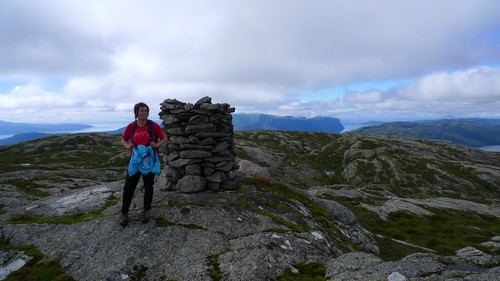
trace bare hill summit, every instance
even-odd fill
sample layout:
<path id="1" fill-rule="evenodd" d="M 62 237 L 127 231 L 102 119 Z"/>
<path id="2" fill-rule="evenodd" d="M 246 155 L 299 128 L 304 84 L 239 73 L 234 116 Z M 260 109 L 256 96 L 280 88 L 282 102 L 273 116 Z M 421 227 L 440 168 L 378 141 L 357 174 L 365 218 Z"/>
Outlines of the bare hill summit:
<path id="1" fill-rule="evenodd" d="M 500 153 L 480 151 L 448 142 L 385 136 L 286 131 L 248 131 L 235 133 L 235 145 L 239 163 L 240 190 L 221 192 L 207 191 L 188 194 L 165 190 L 163 176 L 157 181 L 151 221 L 147 224 L 140 223 L 142 189 L 135 192 L 130 226 L 123 228 L 118 223 L 122 187 L 129 153 L 120 145 L 120 136 L 96 133 L 52 136 L 0 148 L 0 279 L 24 280 L 45 274 L 64 280 L 311 280 L 423 280 L 496 280 L 500 274 Z"/>

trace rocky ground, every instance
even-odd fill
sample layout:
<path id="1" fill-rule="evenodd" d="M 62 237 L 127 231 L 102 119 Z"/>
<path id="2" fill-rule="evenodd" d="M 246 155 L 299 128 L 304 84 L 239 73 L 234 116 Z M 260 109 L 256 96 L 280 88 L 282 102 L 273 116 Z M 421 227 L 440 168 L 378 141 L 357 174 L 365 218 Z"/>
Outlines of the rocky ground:
<path id="1" fill-rule="evenodd" d="M 118 224 L 123 171 L 111 164 L 107 168 L 88 166 L 72 162 L 63 167 L 45 169 L 33 159 L 3 166 L 0 181 L 0 235 L 9 245 L 0 247 L 0 280 L 29 262 L 32 258 L 24 247 L 31 245 L 43 253 L 43 261 L 58 260 L 63 270 L 77 280 L 272 280 L 306 280 L 304 265 L 316 265 L 320 270 L 311 275 L 324 280 L 500 280 L 499 234 L 492 231 L 482 248 L 472 244 L 459 249 L 452 255 L 442 255 L 439 248 L 391 238 L 394 244 L 404 244 L 414 252 L 404 257 L 391 260 L 381 258 L 386 246 L 379 243 L 381 234 L 374 231 L 356 211 L 363 210 L 380 220 L 389 221 L 395 212 L 403 210 L 424 218 L 441 210 L 458 210 L 483 215 L 498 222 L 500 211 L 498 201 L 499 154 L 482 152 L 443 142 L 429 143 L 406 139 L 398 142 L 400 151 L 407 144 L 414 148 L 404 155 L 393 154 L 387 143 L 398 143 L 396 138 L 375 138 L 356 135 L 314 134 L 291 136 L 287 133 L 275 132 L 260 133 L 250 132 L 236 136 L 240 159 L 240 189 L 236 191 L 191 193 L 185 194 L 163 189 L 162 178 L 157 181 L 151 221 L 146 224 L 141 223 L 142 191 L 139 186 L 134 199 L 130 226 L 122 227 Z M 481 172 L 477 178 L 463 175 L 471 184 L 458 186 L 455 193 L 450 193 L 457 177 L 442 163 L 448 163 Z M 116 151 L 109 150 L 108 163 L 119 163 L 121 152 L 116 144 Z M 103 168 L 113 181 L 103 181 L 93 174 Z M 363 172 L 363 163 L 369 163 L 377 173 Z M 106 136 L 97 137 L 105 147 L 113 146 Z M 410 173 L 410 162 L 424 170 Z M 441 181 L 422 176 L 430 170 Z M 409 158 L 419 150 L 423 151 L 417 158 Z M 396 160 L 407 157 L 405 166 Z M 78 148 L 69 152 L 76 155 Z M 70 179 L 62 175 L 73 175 Z"/>

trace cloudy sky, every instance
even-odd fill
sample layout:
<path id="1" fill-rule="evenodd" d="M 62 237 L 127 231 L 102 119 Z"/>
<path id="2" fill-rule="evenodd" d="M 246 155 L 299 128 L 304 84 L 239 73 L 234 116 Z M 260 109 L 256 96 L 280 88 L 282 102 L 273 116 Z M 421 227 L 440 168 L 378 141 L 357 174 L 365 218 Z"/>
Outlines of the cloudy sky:
<path id="1" fill-rule="evenodd" d="M 133 119 L 132 106 L 142 100 L 151 106 L 151 117 L 155 117 L 163 100 L 170 98 L 192 103 L 205 96 L 211 96 L 214 103 L 228 103 L 237 108 L 235 113 L 261 113 L 310 117 L 315 116 L 330 116 L 345 119 L 390 120 L 407 120 L 448 116 L 500 118 L 500 0 L 386 0 L 343 1 L 329 0 L 239 0 L 190 0 L 1 0 L 0 5 L 0 120 L 14 122 L 127 122 Z"/>

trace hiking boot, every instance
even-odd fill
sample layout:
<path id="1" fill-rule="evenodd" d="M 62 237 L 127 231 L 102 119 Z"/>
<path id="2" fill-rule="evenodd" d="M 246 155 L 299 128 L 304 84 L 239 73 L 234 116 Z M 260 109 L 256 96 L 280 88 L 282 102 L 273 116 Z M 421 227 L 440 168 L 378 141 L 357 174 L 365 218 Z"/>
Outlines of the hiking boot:
<path id="1" fill-rule="evenodd" d="M 120 225 L 124 227 L 128 225 L 129 221 L 129 218 L 128 213 L 123 213 L 120 218 Z"/>
<path id="2" fill-rule="evenodd" d="M 150 211 L 148 210 L 144 210 L 142 216 L 142 223 L 146 223 L 149 222 L 150 218 Z"/>

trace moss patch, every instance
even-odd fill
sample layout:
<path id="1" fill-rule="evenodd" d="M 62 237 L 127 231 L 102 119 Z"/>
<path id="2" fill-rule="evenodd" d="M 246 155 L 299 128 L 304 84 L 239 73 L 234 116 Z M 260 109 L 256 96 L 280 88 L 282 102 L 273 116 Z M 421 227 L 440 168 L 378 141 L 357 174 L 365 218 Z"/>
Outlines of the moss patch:
<path id="1" fill-rule="evenodd" d="M 59 261 L 53 260 L 46 262 L 40 262 L 44 256 L 35 246 L 17 247 L 11 246 L 5 237 L 0 237 L 0 249 L 10 249 L 19 251 L 23 251 L 27 255 L 33 257 L 25 266 L 7 276 L 6 281 L 23 281 L 27 280 L 40 281 L 77 281 L 72 276 L 68 274 L 62 269 Z"/>
<path id="2" fill-rule="evenodd" d="M 353 211 L 362 226 L 374 234 L 379 234 L 388 238 L 392 238 L 404 241 L 434 250 L 441 255 L 454 255 L 455 251 L 467 246 L 472 246 L 488 253 L 492 252 L 481 244 L 500 234 L 500 218 L 487 215 L 455 210 L 426 208 L 435 214 L 422 217 L 406 211 L 397 211 L 390 214 L 387 220 L 383 220 L 375 213 L 361 207 L 358 200 L 343 198 L 335 198 L 335 200 L 343 204 Z M 413 251 L 407 246 L 387 239 L 377 238 L 381 252 L 381 257 L 386 260 L 397 260 L 412 252 L 422 252 L 421 248 L 413 248 Z"/>
<path id="3" fill-rule="evenodd" d="M 220 270 L 220 264 L 218 260 L 220 256 L 228 252 L 226 250 L 226 252 L 214 254 L 209 256 L 207 259 L 208 261 L 208 265 L 212 267 L 212 268 L 209 273 L 209 275 L 212 279 L 213 280 L 221 280 L 222 278 L 222 274 Z"/>
<path id="4" fill-rule="evenodd" d="M 133 269 L 133 271 L 130 276 L 131 280 L 132 281 L 148 280 L 145 278 L 147 275 L 147 271 L 149 268 L 143 265 L 135 265 Z"/>
<path id="5" fill-rule="evenodd" d="M 320 263 L 315 262 L 311 263 L 302 263 L 294 264 L 293 267 L 299 271 L 294 273 L 291 268 L 286 268 L 283 274 L 277 277 L 275 280 L 284 281 L 298 280 L 309 281 L 320 281 L 327 280 L 331 277 L 326 277 L 326 267 Z"/>

